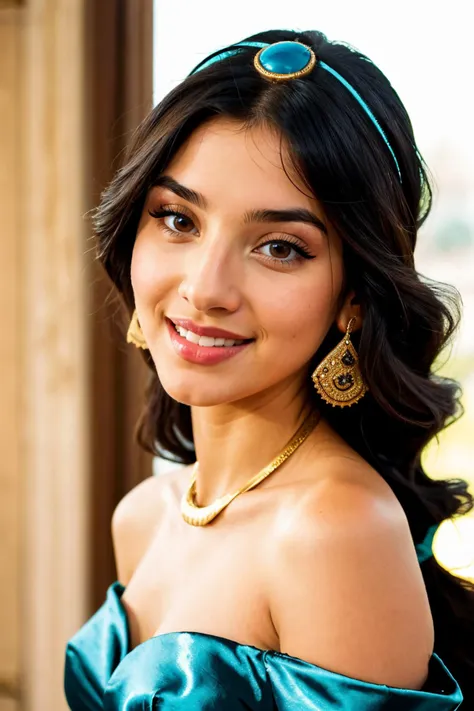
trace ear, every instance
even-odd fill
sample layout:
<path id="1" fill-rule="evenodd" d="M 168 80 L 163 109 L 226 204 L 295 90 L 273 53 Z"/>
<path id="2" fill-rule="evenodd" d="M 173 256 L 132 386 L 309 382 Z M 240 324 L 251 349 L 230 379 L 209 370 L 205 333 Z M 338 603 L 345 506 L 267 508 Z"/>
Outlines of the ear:
<path id="1" fill-rule="evenodd" d="M 355 291 L 351 290 L 347 295 L 336 319 L 336 323 L 338 328 L 342 333 L 346 333 L 347 326 L 351 318 L 355 317 L 356 321 L 352 326 L 351 331 L 354 332 L 361 328 L 362 324 L 361 308 Z"/>

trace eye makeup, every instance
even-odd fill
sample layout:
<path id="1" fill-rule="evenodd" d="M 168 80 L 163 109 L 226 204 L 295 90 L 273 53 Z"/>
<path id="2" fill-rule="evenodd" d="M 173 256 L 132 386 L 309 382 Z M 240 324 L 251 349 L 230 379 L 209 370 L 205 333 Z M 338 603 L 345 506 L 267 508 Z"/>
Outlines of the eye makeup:
<path id="1" fill-rule="evenodd" d="M 282 259 L 264 254 L 264 259 L 285 267 L 290 267 L 301 261 L 314 259 L 316 255 L 312 255 L 308 248 L 300 242 L 297 238 L 285 234 L 285 239 L 281 239 L 275 238 L 258 245 L 257 249 L 271 245 L 285 245 L 298 255 L 292 259 L 286 258 Z M 162 205 L 157 209 L 149 211 L 150 216 L 159 221 L 163 230 L 172 237 L 179 235 L 191 235 L 196 234 L 191 231 L 177 229 L 169 226 L 165 220 L 170 217 L 178 220 L 180 219 L 189 222 L 194 226 L 193 216 L 184 206 L 166 205 Z"/>

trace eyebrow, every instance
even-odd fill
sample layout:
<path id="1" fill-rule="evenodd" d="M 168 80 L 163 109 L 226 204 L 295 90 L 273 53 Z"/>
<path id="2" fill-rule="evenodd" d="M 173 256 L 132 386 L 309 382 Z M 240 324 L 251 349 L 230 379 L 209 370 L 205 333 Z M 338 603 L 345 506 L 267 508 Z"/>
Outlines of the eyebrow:
<path id="1" fill-rule="evenodd" d="M 247 211 L 244 216 L 244 223 L 248 224 L 252 222 L 270 223 L 277 222 L 301 222 L 312 225 L 326 235 L 328 234 L 327 228 L 323 222 L 316 214 L 305 208 L 297 207 L 299 208 L 275 209 L 262 209 Z M 183 199 L 202 209 L 206 209 L 209 204 L 202 194 L 183 185 L 170 176 L 164 175 L 160 175 L 153 183 L 152 187 L 162 187 L 167 189 L 174 193 Z"/>

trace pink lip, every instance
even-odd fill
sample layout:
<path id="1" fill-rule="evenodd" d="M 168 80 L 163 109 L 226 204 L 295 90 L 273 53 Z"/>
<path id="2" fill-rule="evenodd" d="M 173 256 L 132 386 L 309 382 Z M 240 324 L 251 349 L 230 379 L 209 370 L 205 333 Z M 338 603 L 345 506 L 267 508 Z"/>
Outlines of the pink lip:
<path id="1" fill-rule="evenodd" d="M 172 321 L 166 318 L 166 324 L 170 337 L 172 345 L 176 353 L 189 362 L 205 365 L 213 365 L 228 359 L 236 355 L 249 346 L 251 342 L 244 343 L 240 345 L 225 347 L 226 346 L 219 347 L 215 346 L 211 347 L 200 346 L 189 341 L 181 336 L 176 330 Z"/>
<path id="2" fill-rule="evenodd" d="M 187 330 L 190 330 L 199 335 L 217 338 L 224 338 L 236 340 L 249 340 L 247 337 L 228 331 L 222 329 L 202 326 L 197 325 L 191 319 L 171 318 L 168 317 L 174 324 L 178 325 Z"/>

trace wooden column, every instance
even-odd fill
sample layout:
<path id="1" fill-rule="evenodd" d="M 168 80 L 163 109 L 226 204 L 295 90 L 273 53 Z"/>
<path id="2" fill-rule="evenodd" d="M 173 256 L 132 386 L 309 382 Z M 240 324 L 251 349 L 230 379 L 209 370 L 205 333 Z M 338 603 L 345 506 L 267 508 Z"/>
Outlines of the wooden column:
<path id="1" fill-rule="evenodd" d="M 87 240 L 83 217 L 86 206 L 85 164 L 84 31 L 84 9 L 82 0 L 29 0 L 23 18 L 22 173 L 20 187 L 21 216 L 20 239 L 22 255 L 21 275 L 23 398 L 24 503 L 25 545 L 24 549 L 22 650 L 24 663 L 24 708 L 30 711 L 58 711 L 66 708 L 63 692 L 64 645 L 86 616 L 88 591 L 87 560 L 90 525 L 88 516 L 89 476 L 87 317 L 90 307 L 85 281 Z"/>
<path id="2" fill-rule="evenodd" d="M 19 355 L 21 347 L 20 288 L 19 280 L 21 251 L 19 242 L 21 193 L 20 142 L 20 126 L 18 120 L 21 108 L 21 59 L 20 44 L 21 18 L 19 10 L 6 7 L 4 2 L 0 7 L 0 196 L 1 218 L 0 260 L 0 391 L 1 395 L 0 460 L 0 711 L 18 711 L 21 690 L 20 686 L 21 670 L 20 650 L 21 616 L 20 604 L 21 592 L 20 552 L 22 543 L 20 518 L 23 470 L 20 424 L 21 365 Z"/>

